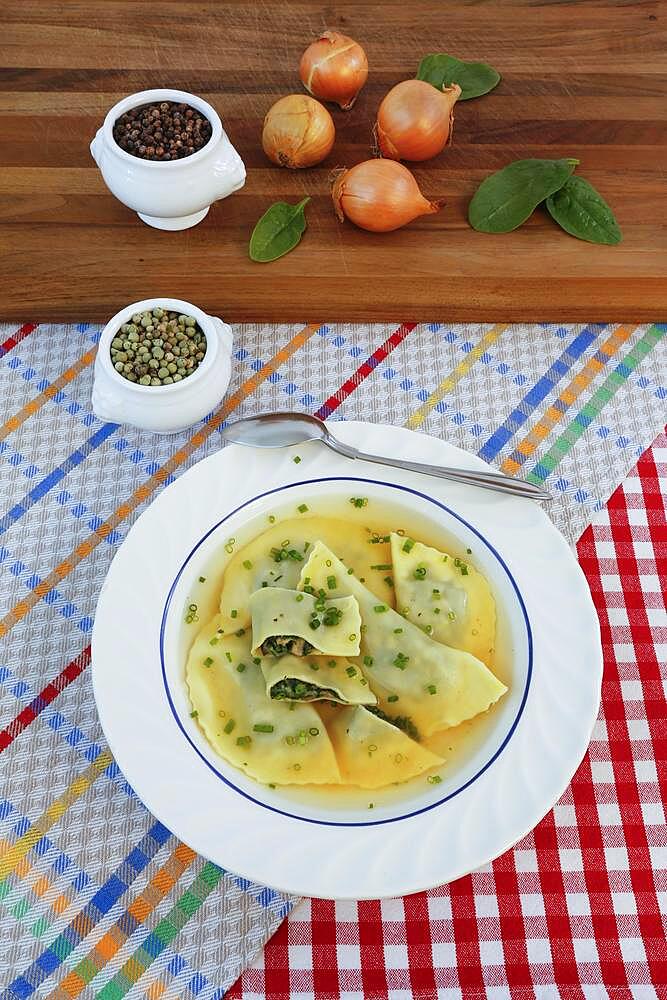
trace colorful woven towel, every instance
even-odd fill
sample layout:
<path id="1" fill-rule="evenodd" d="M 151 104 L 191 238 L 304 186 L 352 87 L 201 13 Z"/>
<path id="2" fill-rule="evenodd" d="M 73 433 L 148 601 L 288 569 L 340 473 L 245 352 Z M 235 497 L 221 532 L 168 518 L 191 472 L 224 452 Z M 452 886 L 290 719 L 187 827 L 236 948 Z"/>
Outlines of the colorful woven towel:
<path id="1" fill-rule="evenodd" d="M 192 463 L 222 446 L 219 431 L 226 418 L 277 408 L 304 409 L 326 417 L 401 424 L 444 437 L 506 470 L 547 484 L 557 497 L 549 510 L 572 541 L 603 505 L 664 421 L 666 375 L 664 325 L 539 326 L 411 324 L 399 326 L 241 326 L 236 331 L 234 379 L 224 406 L 200 426 L 174 437 L 160 437 L 97 420 L 90 411 L 92 364 L 99 328 L 92 325 L 0 327 L 0 639 L 0 980 L 1 998 L 162 996 L 221 997 L 294 903 L 272 890 L 246 882 L 196 856 L 148 813 L 118 772 L 100 732 L 88 677 L 89 641 L 97 595 L 109 563 L 134 519 L 155 493 Z"/>

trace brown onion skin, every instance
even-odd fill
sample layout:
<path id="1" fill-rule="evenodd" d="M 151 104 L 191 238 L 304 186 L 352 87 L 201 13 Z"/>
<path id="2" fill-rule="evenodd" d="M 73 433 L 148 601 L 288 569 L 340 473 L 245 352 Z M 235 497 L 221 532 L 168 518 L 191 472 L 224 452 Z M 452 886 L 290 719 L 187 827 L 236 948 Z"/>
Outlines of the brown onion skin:
<path id="1" fill-rule="evenodd" d="M 295 169 L 306 168 L 318 164 L 330 154 L 335 140 L 335 127 L 329 111 L 319 102 L 306 94 L 295 94 L 279 99 L 269 110 L 264 121 L 262 136 L 262 146 L 268 158 L 277 165 Z"/>
<path id="2" fill-rule="evenodd" d="M 376 127 L 377 142 L 382 155 L 390 159 L 418 162 L 428 160 L 439 154 L 452 140 L 454 115 L 453 108 L 462 90 L 456 83 L 440 92 L 428 82 L 412 79 L 397 84 L 384 98 L 378 111 Z"/>
<path id="3" fill-rule="evenodd" d="M 304 51 L 300 64 L 300 77 L 304 86 L 311 95 L 321 100 L 337 103 L 344 110 L 349 110 L 353 105 L 368 76 L 368 62 L 366 54 L 362 46 L 350 37 L 334 31 L 326 31 Z"/>
<path id="4" fill-rule="evenodd" d="M 332 189 L 332 197 L 336 214 L 341 222 L 345 217 L 361 228 L 371 232 L 389 232 L 402 227 L 422 215 L 440 211 L 441 203 L 428 201 L 421 193 L 414 177 L 406 167 L 393 160 L 375 158 L 361 163 L 347 170 L 343 169 L 336 177 Z"/>

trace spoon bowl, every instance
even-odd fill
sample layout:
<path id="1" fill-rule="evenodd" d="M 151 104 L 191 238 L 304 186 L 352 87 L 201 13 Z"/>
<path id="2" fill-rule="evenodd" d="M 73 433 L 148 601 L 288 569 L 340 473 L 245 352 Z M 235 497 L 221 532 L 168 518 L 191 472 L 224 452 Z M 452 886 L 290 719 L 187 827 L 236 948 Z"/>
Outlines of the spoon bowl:
<path id="1" fill-rule="evenodd" d="M 267 449 L 287 447 L 318 439 L 325 440 L 327 435 L 327 429 L 322 421 L 308 414 L 287 411 L 264 414 L 241 419 L 230 424 L 222 430 L 222 435 L 227 441 L 243 445 Z"/>

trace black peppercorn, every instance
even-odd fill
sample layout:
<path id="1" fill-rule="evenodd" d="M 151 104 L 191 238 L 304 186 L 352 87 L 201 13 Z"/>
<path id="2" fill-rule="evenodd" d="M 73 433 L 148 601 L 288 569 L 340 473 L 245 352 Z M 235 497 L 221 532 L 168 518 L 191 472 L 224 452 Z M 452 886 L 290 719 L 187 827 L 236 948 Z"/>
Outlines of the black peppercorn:
<path id="1" fill-rule="evenodd" d="M 131 109 L 119 117 L 113 127 L 114 139 L 123 150 L 139 158 L 164 161 L 181 159 L 191 155 L 205 146 L 211 138 L 212 128 L 210 121 L 199 112 L 184 103 L 166 102 L 150 104 Z"/>

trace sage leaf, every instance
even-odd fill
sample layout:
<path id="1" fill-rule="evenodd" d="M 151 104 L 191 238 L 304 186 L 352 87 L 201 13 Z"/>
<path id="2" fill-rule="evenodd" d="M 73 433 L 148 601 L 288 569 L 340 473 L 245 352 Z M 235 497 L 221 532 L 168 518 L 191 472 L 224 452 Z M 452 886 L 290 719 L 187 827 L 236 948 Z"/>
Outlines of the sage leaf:
<path id="1" fill-rule="evenodd" d="M 269 262 L 281 257 L 298 245 L 306 228 L 305 207 L 311 198 L 307 197 L 296 205 L 283 202 L 277 202 L 271 205 L 257 223 L 250 238 L 249 251 L 250 258 L 257 262 Z"/>
<path id="2" fill-rule="evenodd" d="M 579 161 L 574 159 L 547 160 L 543 159 L 527 159 L 515 161 L 485 179 L 478 188 L 469 205 L 468 214 L 469 224 L 478 231 L 489 233 L 507 233 L 517 228 L 530 217 L 536 206 L 564 186 Z"/>
<path id="3" fill-rule="evenodd" d="M 580 176 L 572 175 L 560 189 L 547 198 L 546 206 L 553 219 L 569 234 L 579 239 L 598 244 L 615 245 L 622 241 L 622 233 L 609 205 L 589 182 Z"/>
<path id="4" fill-rule="evenodd" d="M 459 100 L 466 100 L 482 96 L 496 87 L 501 78 L 499 73 L 492 67 L 484 63 L 465 62 L 445 53 L 432 53 L 425 56 L 420 62 L 417 73 L 417 79 L 424 80 L 440 90 L 455 82 L 460 86 L 462 92 Z"/>

